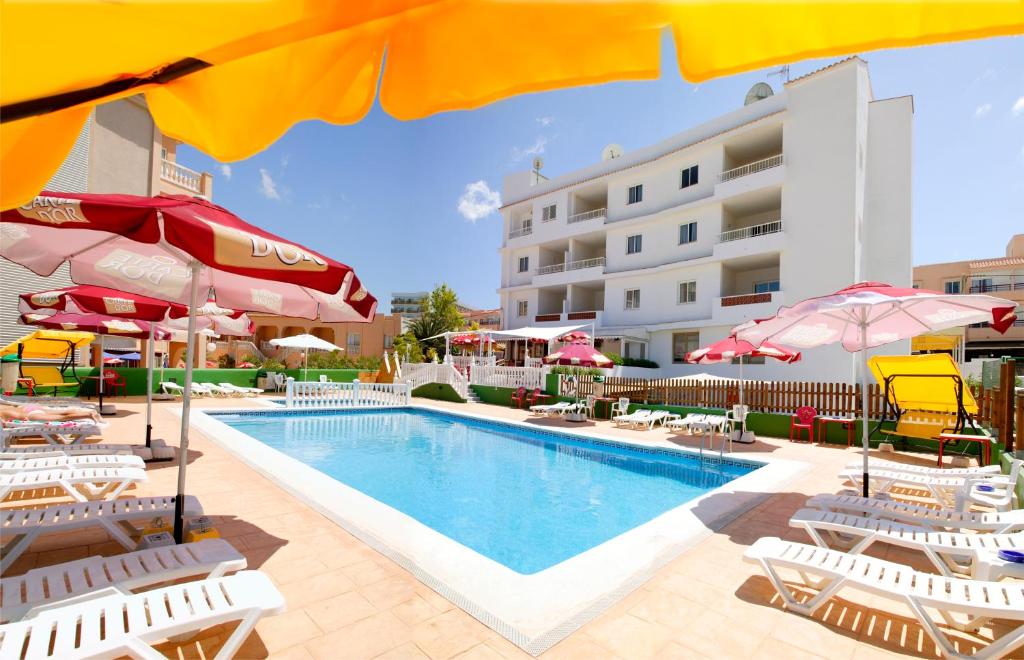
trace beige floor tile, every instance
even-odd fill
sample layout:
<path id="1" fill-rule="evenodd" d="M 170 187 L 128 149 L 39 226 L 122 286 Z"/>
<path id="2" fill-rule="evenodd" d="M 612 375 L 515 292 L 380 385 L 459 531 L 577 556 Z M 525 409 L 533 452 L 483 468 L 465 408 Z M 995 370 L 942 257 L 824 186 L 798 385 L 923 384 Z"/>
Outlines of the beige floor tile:
<path id="1" fill-rule="evenodd" d="M 279 586 L 282 593 L 285 597 L 289 607 L 293 609 L 302 608 L 312 603 L 320 602 L 355 589 L 355 584 L 350 578 L 339 570 L 318 572 L 304 578 L 289 582 Z"/>
<path id="2" fill-rule="evenodd" d="M 447 610 L 439 610 L 432 606 L 430 602 L 421 596 L 415 593 L 415 587 L 413 587 L 413 596 L 407 600 L 397 604 L 389 609 L 395 616 L 408 625 L 412 626 L 427 620 L 436 616 Z"/>
<path id="3" fill-rule="evenodd" d="M 262 619 L 257 625 L 256 630 L 262 642 L 271 653 L 298 645 L 320 636 L 323 632 L 303 610 L 292 610 L 279 615 Z"/>
<path id="4" fill-rule="evenodd" d="M 427 660 L 428 658 L 416 645 L 411 642 L 390 650 L 380 655 L 376 656 L 374 660 Z"/>
<path id="5" fill-rule="evenodd" d="M 415 581 L 412 577 L 393 576 L 359 588 L 359 593 L 380 610 L 387 610 L 409 600 L 415 596 Z"/>
<path id="6" fill-rule="evenodd" d="M 454 609 L 413 626 L 413 638 L 418 647 L 433 660 L 446 660 L 466 651 L 480 643 L 487 641 L 494 632 L 460 610 Z"/>
<path id="7" fill-rule="evenodd" d="M 351 660 L 361 660 L 373 658 L 407 644 L 411 639 L 411 632 L 408 627 L 391 614 L 383 612 L 359 620 L 353 623 L 328 633 L 306 644 L 307 649 L 316 659 L 331 660 L 341 657 Z"/>
<path id="8" fill-rule="evenodd" d="M 305 607 L 306 614 L 325 632 L 331 632 L 362 619 L 378 613 L 377 609 L 359 594 L 353 591 L 349 591 L 331 598 L 313 603 Z"/>
<path id="9" fill-rule="evenodd" d="M 660 624 L 649 622 L 628 614 L 598 626 L 588 627 L 587 634 L 603 647 L 624 658 L 654 658 L 659 650 L 668 644 L 675 636 L 671 630 Z"/>

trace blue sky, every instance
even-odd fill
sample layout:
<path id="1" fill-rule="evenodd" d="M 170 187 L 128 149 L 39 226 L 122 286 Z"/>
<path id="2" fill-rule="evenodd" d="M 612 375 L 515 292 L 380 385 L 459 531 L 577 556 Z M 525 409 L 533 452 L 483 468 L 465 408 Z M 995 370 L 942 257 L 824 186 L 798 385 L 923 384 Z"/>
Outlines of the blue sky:
<path id="1" fill-rule="evenodd" d="M 766 80 L 778 90 L 780 78 L 764 71 L 730 77 L 694 86 L 678 74 L 671 39 L 665 36 L 661 79 L 655 81 L 618 83 L 521 96 L 472 111 L 447 113 L 412 122 L 398 122 L 375 107 L 362 122 L 347 127 L 307 121 L 294 127 L 267 150 L 244 161 L 223 165 L 186 146 L 179 153 L 180 163 L 215 173 L 214 200 L 252 223 L 309 246 L 352 266 L 386 312 L 391 291 L 426 290 L 443 281 L 454 287 L 466 305 L 496 307 L 502 222 L 496 208 L 504 174 L 528 168 L 534 154 L 543 155 L 545 175 L 554 176 L 596 162 L 604 145 L 617 141 L 628 151 L 652 143 L 738 107 L 753 82 Z M 1006 38 L 919 48 L 866 53 L 876 98 L 914 95 L 914 264 L 1002 255 L 1010 233 L 1024 231 L 1024 38 Z M 793 62 L 790 75 L 794 78 L 836 60 Z"/>

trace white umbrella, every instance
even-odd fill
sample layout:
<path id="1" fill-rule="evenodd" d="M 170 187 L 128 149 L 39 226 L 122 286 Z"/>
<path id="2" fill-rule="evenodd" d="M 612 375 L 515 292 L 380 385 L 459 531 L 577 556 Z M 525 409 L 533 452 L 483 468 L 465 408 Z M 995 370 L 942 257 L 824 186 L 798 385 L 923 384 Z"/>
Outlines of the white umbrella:
<path id="1" fill-rule="evenodd" d="M 289 337 L 269 340 L 271 344 L 278 347 L 299 349 L 304 351 L 303 355 L 304 359 L 303 378 L 305 381 L 308 364 L 308 350 L 342 351 L 344 349 L 313 335 L 307 334 L 302 334 Z"/>

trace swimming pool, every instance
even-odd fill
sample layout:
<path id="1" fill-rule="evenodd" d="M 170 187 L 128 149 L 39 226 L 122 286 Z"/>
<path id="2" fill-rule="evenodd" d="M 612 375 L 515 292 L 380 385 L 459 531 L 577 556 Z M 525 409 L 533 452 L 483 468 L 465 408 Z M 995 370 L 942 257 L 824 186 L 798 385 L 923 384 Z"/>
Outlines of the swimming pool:
<path id="1" fill-rule="evenodd" d="M 405 514 L 449 538 L 521 574 L 530 575 L 555 566 L 757 469 L 759 464 L 738 462 L 708 463 L 690 455 L 578 439 L 568 435 L 427 410 L 406 409 L 301 413 L 268 411 L 257 414 L 216 414 L 217 420 Z"/>

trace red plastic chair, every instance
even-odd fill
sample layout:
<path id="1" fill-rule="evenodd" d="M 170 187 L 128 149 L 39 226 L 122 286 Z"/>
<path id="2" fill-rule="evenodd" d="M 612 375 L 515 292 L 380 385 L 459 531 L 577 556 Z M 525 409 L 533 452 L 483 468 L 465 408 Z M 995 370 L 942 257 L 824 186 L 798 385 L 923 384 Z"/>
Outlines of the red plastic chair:
<path id="1" fill-rule="evenodd" d="M 527 398 L 527 407 L 537 405 L 541 392 L 540 388 L 535 388 L 532 392 Z"/>
<path id="2" fill-rule="evenodd" d="M 121 396 L 127 396 L 127 384 L 124 376 L 118 372 L 114 372 L 112 376 L 108 378 L 104 387 L 110 389 L 110 394 L 117 397 L 119 390 Z"/>
<path id="3" fill-rule="evenodd" d="M 522 408 L 524 401 L 526 397 L 526 391 L 525 387 L 519 387 L 514 394 L 510 396 L 511 402 L 511 406 L 514 407 Z"/>
<path id="4" fill-rule="evenodd" d="M 814 422 L 817 416 L 817 412 L 815 408 L 808 406 L 804 406 L 797 409 L 796 413 L 791 416 L 790 434 L 789 439 L 792 441 L 800 439 L 800 433 L 803 428 L 808 432 L 808 441 L 814 443 Z M 793 437 L 795 432 L 796 438 Z"/>

